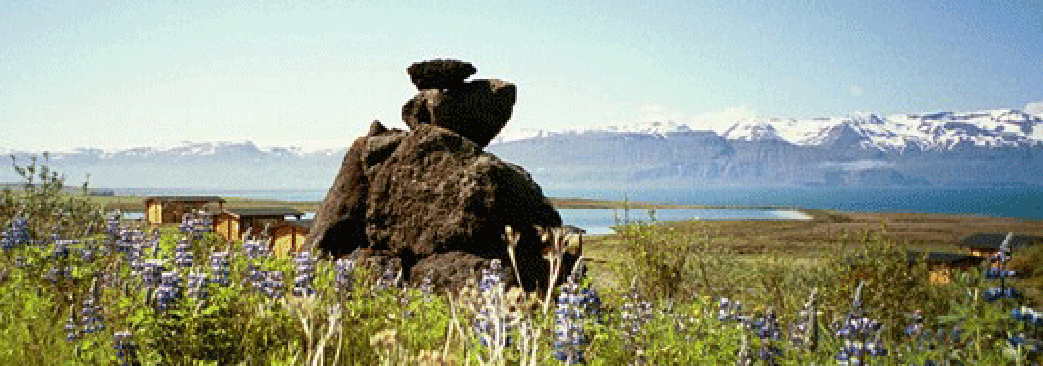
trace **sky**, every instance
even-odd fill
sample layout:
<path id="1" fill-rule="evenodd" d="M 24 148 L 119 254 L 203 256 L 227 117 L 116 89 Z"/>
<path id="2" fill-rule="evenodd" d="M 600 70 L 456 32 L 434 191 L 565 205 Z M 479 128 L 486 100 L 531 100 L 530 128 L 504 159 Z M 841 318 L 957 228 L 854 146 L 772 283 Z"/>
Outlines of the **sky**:
<path id="1" fill-rule="evenodd" d="M 248 1 L 188 0 L 156 5 L 151 1 L 0 1 L 0 150 L 65 151 L 80 147 L 118 148 L 173 145 L 181 141 L 252 141 L 263 146 L 298 146 L 309 149 L 346 147 L 375 120 L 403 129 L 400 107 L 417 92 L 405 71 L 411 63 L 432 58 L 455 58 L 473 63 L 479 71 L 474 78 L 498 78 L 518 85 L 517 103 L 507 129 L 565 129 L 671 120 L 700 129 L 722 129 L 731 120 L 752 116 L 801 118 L 845 115 L 860 112 L 884 114 L 1041 107 L 1043 85 L 1043 1 L 1006 2 L 984 1 L 583 1 Z"/>

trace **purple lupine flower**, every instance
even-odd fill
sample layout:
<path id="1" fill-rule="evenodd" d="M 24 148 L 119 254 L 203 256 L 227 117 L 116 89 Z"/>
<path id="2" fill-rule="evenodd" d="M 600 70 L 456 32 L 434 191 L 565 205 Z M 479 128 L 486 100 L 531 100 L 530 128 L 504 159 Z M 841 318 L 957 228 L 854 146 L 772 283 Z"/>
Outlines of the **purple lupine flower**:
<path id="1" fill-rule="evenodd" d="M 130 331 L 125 331 L 121 332 L 114 333 L 114 347 L 121 366 L 136 366 L 141 365 L 137 359 L 136 346 L 133 342 L 132 338 L 133 336 Z"/>
<path id="2" fill-rule="evenodd" d="M 294 287 L 293 292 L 295 296 L 305 296 L 314 294 L 315 290 L 312 288 L 312 284 L 314 277 L 314 272 L 316 259 L 312 256 L 311 252 L 303 251 L 298 253 L 294 261 L 297 265 L 296 270 L 297 275 L 294 279 Z"/>
<path id="3" fill-rule="evenodd" d="M 398 286 L 398 271 L 396 271 L 394 265 L 388 265 L 384 270 L 383 274 L 378 278 L 375 285 L 377 290 L 384 290 L 389 288 Z"/>
<path id="4" fill-rule="evenodd" d="M 0 244 L 5 251 L 26 246 L 31 242 L 28 230 L 28 221 L 24 218 L 20 216 L 15 216 L 11 221 L 9 228 L 2 233 L 2 238 Z"/>
<path id="5" fill-rule="evenodd" d="M 157 310 L 163 311 L 167 309 L 180 299 L 182 290 L 181 283 L 181 279 L 179 273 L 172 271 L 168 271 L 162 273 L 159 285 L 156 289 L 155 297 Z"/>
<path id="6" fill-rule="evenodd" d="M 104 330 L 104 320 L 102 316 L 102 308 L 97 302 L 95 296 L 91 293 L 83 302 L 83 308 L 81 314 L 84 334 L 92 334 Z"/>
<path id="7" fill-rule="evenodd" d="M 717 318 L 720 321 L 725 321 L 740 320 L 742 312 L 742 306 L 740 302 L 726 298 L 721 298 L 719 302 L 719 306 Z"/>
<path id="8" fill-rule="evenodd" d="M 837 352 L 836 360 L 843 365 L 862 365 L 866 356 L 883 356 L 887 354 L 887 349 L 883 347 L 879 341 L 879 332 L 883 325 L 879 321 L 863 316 L 861 293 L 865 282 L 860 282 L 853 296 L 851 308 L 845 319 L 840 325 L 836 333 L 837 337 L 845 338 L 845 346 Z M 873 347 L 869 347 L 871 343 Z"/>
<path id="9" fill-rule="evenodd" d="M 187 276 L 188 280 L 188 288 L 189 296 L 200 300 L 207 299 L 209 294 L 206 287 L 209 282 L 205 273 L 192 273 Z"/>
<path id="10" fill-rule="evenodd" d="M 812 349 L 816 347 L 818 340 L 817 315 L 817 288 L 811 292 L 808 300 L 799 314 L 797 321 L 791 325 L 790 332 L 790 339 L 793 346 L 799 348 Z"/>
<path id="11" fill-rule="evenodd" d="M 622 307 L 621 316 L 627 337 L 629 342 L 641 332 L 641 327 L 652 318 L 653 313 L 652 304 L 647 301 L 642 301 L 638 292 L 638 287 L 636 277 L 630 288 L 628 293 L 623 295 L 624 301 Z"/>
<path id="12" fill-rule="evenodd" d="M 283 272 L 279 271 L 264 271 L 263 291 L 269 298 L 281 298 L 283 295 Z"/>
<path id="13" fill-rule="evenodd" d="M 355 263 L 352 259 L 343 258 L 336 261 L 335 266 L 337 286 L 338 290 L 344 292 L 351 292 L 354 282 L 353 274 L 355 267 Z"/>
<path id="14" fill-rule="evenodd" d="M 178 244 L 175 248 L 175 252 L 174 265 L 178 267 L 187 268 L 192 267 L 194 263 L 194 253 L 190 250 L 192 249 L 188 239 L 181 239 Z"/>
<path id="15" fill-rule="evenodd" d="M 588 286 L 581 288 L 580 284 L 585 273 L 582 261 L 578 261 L 567 282 L 560 287 L 561 291 L 558 297 L 556 315 L 556 327 L 555 356 L 558 360 L 574 364 L 585 364 L 585 348 L 589 343 L 584 330 L 584 323 L 593 320 L 592 317 L 600 316 L 600 299 L 596 291 Z"/>
<path id="16" fill-rule="evenodd" d="M 474 326 L 478 334 L 481 344 L 485 346 L 510 346 L 512 341 L 510 333 L 512 324 L 517 318 L 516 314 L 508 313 L 503 302 L 504 285 L 503 278 L 503 268 L 499 259 L 490 260 L 489 266 L 482 269 L 481 276 L 478 286 L 482 301 L 477 313 Z"/>
<path id="17" fill-rule="evenodd" d="M 230 284 L 230 269 L 229 252 L 213 252 L 210 256 L 211 273 L 213 277 L 211 282 L 222 286 L 226 286 Z"/>
<path id="18" fill-rule="evenodd" d="M 66 340 L 71 342 L 76 341 L 80 338 L 79 330 L 76 321 L 77 320 L 75 311 L 72 311 L 64 327 L 67 335 Z"/>
<path id="19" fill-rule="evenodd" d="M 140 273 L 143 285 L 148 288 L 155 288 L 161 281 L 161 276 L 166 270 L 163 260 L 157 259 L 152 259 L 139 262 L 140 268 Z"/>
<path id="20" fill-rule="evenodd" d="M 261 239 L 247 239 L 243 241 L 242 248 L 243 252 L 248 258 L 253 259 L 257 259 L 265 257 L 267 253 L 266 245 L 266 241 Z"/>
<path id="21" fill-rule="evenodd" d="M 110 238 L 114 240 L 119 233 L 121 228 L 120 220 L 122 215 L 120 211 L 114 211 L 107 215 L 106 220 L 106 226 L 105 233 L 109 234 Z"/>

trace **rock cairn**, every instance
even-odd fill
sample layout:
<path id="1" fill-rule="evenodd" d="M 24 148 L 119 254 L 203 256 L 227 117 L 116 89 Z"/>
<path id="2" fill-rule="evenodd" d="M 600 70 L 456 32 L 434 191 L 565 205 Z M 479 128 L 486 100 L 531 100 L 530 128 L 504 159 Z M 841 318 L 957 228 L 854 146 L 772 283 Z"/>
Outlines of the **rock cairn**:
<path id="1" fill-rule="evenodd" d="M 511 263 L 504 235 L 508 225 L 516 236 L 511 242 L 518 270 L 517 277 L 510 267 L 503 277 L 514 286 L 519 278 L 526 290 L 547 289 L 549 262 L 543 257 L 549 246 L 540 238 L 548 229 L 562 226 L 561 218 L 526 171 L 483 150 L 510 119 L 517 91 L 512 83 L 493 79 L 466 80 L 478 70 L 469 63 L 457 60 L 437 59 L 412 64 L 406 71 L 419 92 L 402 107 L 402 118 L 410 131 L 387 128 L 377 120 L 373 122 L 367 135 L 356 139 L 346 154 L 341 167 L 318 212 L 306 243 L 338 257 L 348 256 L 359 262 L 368 259 L 386 265 L 392 263 L 402 270 L 405 281 L 416 282 L 428 277 L 436 288 L 458 289 L 476 272 L 498 259 L 503 263 Z"/>

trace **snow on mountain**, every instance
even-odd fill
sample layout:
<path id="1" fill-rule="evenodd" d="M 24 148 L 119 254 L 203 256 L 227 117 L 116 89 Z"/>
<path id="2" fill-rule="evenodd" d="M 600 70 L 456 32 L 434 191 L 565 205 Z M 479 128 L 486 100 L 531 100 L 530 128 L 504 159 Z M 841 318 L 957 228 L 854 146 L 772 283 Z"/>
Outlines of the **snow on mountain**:
<path id="1" fill-rule="evenodd" d="M 615 133 L 624 134 L 641 134 L 652 135 L 664 138 L 668 138 L 670 134 L 678 133 L 697 132 L 689 126 L 673 121 L 653 121 L 628 125 L 619 125 L 596 127 L 587 127 L 557 130 L 521 129 L 506 129 L 493 139 L 492 144 L 503 143 L 528 139 L 561 135 L 578 136 L 593 134 Z"/>
<path id="2" fill-rule="evenodd" d="M 723 135 L 726 139 L 752 141 L 770 139 L 780 139 L 799 146 L 850 145 L 885 151 L 902 151 L 913 148 L 923 150 L 949 150 L 962 146 L 971 145 L 981 147 L 1009 147 L 1030 146 L 1043 143 L 1043 118 L 1015 110 L 998 109 L 964 113 L 944 112 L 925 114 L 904 114 L 882 117 L 871 114 L 861 114 L 845 117 L 802 119 L 753 118 L 740 121 L 727 130 Z"/>
<path id="3" fill-rule="evenodd" d="M 788 142 L 800 146 L 836 146 L 898 152 L 912 150 L 950 150 L 965 146 L 988 147 L 1017 147 L 1043 144 L 1043 116 L 1010 109 L 996 109 L 962 113 L 946 112 L 919 114 L 899 114 L 883 117 L 875 114 L 859 113 L 847 116 L 803 119 L 762 117 L 741 118 L 721 134 L 725 139 L 743 141 L 760 141 L 775 140 Z M 553 130 L 537 130 L 531 129 L 505 130 L 492 143 L 500 143 L 559 135 L 577 136 L 594 133 L 648 134 L 666 138 L 672 133 L 695 132 L 690 126 L 672 121 L 630 125 Z"/>

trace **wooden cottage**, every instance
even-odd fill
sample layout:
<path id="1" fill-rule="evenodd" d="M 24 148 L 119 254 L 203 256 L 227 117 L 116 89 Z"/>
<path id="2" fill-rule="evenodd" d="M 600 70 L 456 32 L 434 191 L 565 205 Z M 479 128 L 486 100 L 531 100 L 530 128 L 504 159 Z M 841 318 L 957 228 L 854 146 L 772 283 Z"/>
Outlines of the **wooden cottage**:
<path id="1" fill-rule="evenodd" d="M 987 258 L 961 253 L 939 252 L 930 252 L 926 253 L 917 251 L 910 251 L 906 253 L 910 264 L 914 264 L 920 261 L 924 262 L 930 267 L 929 282 L 939 284 L 947 284 L 952 283 L 955 275 L 960 271 L 966 271 L 973 267 L 980 265 Z"/>
<path id="2" fill-rule="evenodd" d="M 269 228 L 269 234 L 272 240 L 271 247 L 271 251 L 277 255 L 284 256 L 301 250 L 305 242 L 308 233 L 311 227 L 313 220 L 286 220 Z"/>
<path id="3" fill-rule="evenodd" d="M 963 248 L 970 255 L 982 257 L 989 257 L 998 252 L 1000 246 L 1008 235 L 1007 233 L 978 233 L 965 237 L 958 245 Z M 1010 245 L 1012 250 L 1015 250 L 1029 246 L 1043 244 L 1043 237 L 1026 235 L 1014 234 L 1011 239 Z"/>
<path id="4" fill-rule="evenodd" d="M 285 222 L 287 216 L 293 216 L 296 220 L 300 220 L 304 213 L 293 208 L 279 207 L 268 207 L 264 208 L 249 208 L 227 209 L 223 210 L 214 217 L 214 231 L 227 240 L 242 240 L 247 230 L 252 228 L 252 233 L 258 235 L 268 226 L 269 230 Z"/>
<path id="5" fill-rule="evenodd" d="M 154 196 L 147 197 L 144 201 L 147 223 L 155 225 L 181 222 L 183 214 L 205 209 L 209 207 L 214 211 L 221 210 L 225 201 L 223 198 L 215 196 Z M 216 203 L 216 210 L 214 206 Z"/>

